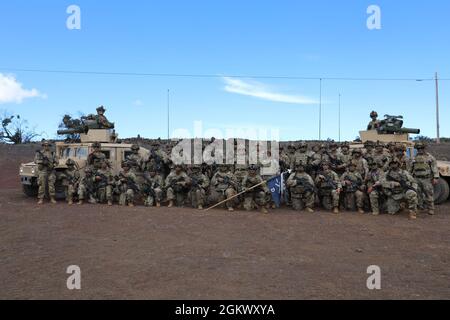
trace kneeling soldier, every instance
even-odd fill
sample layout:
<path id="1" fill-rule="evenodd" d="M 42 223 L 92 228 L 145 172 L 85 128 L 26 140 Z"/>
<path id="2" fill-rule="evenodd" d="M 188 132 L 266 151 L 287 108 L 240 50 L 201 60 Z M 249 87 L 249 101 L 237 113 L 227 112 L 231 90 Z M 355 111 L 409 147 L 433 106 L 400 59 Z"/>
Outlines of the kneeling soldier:
<path id="1" fill-rule="evenodd" d="M 287 180 L 286 184 L 290 189 L 292 206 L 294 210 L 299 211 L 303 210 L 306 206 L 306 211 L 312 213 L 314 212 L 313 208 L 315 199 L 315 187 L 314 182 L 311 176 L 305 172 L 305 165 L 302 163 L 297 163 L 295 166 L 295 172 L 291 173 L 291 174 Z"/>
<path id="2" fill-rule="evenodd" d="M 65 190 L 66 200 L 70 206 L 73 204 L 74 196 L 78 188 L 78 186 L 80 179 L 80 175 L 78 170 L 75 165 L 76 165 L 75 161 L 69 158 L 66 162 L 67 169 L 64 172 L 61 177 L 63 181 L 63 185 L 65 186 Z"/>
<path id="3" fill-rule="evenodd" d="M 212 177 L 211 181 L 212 191 L 216 194 L 212 198 L 213 201 L 217 201 L 219 202 L 232 197 L 237 194 L 237 190 L 238 186 L 235 178 L 232 172 L 228 170 L 227 164 L 219 164 L 219 170 Z M 228 211 L 234 211 L 234 200 L 230 200 L 226 202 L 226 206 L 228 209 Z"/>
<path id="4" fill-rule="evenodd" d="M 206 195 L 206 191 L 210 183 L 209 179 L 206 175 L 201 172 L 201 166 L 194 165 L 190 176 L 191 182 L 191 188 L 189 192 L 188 197 L 190 198 L 192 207 L 202 210 L 205 203 Z"/>
<path id="5" fill-rule="evenodd" d="M 248 169 L 248 174 L 244 178 L 242 182 L 243 191 L 259 184 L 261 186 L 256 187 L 249 191 L 244 194 L 244 209 L 248 211 L 253 210 L 253 203 L 255 203 L 260 209 L 262 213 L 267 214 L 268 212 L 266 208 L 265 208 L 267 196 L 269 193 L 268 187 L 262 178 L 258 173 L 258 167 L 254 165 L 250 165 Z"/>
<path id="6" fill-rule="evenodd" d="M 112 204 L 112 186 L 114 183 L 114 178 L 111 170 L 108 165 L 109 164 L 105 161 L 101 163 L 101 168 L 97 170 L 94 175 L 95 179 L 95 187 L 97 194 L 97 200 L 101 203 L 107 202 L 110 207 Z"/>
<path id="7" fill-rule="evenodd" d="M 356 171 L 356 164 L 351 162 L 348 166 L 348 170 L 341 177 L 341 183 L 343 187 L 344 193 L 345 206 L 347 210 L 355 210 L 355 202 L 359 213 L 364 214 L 364 193 L 362 192 L 363 188 L 363 179 L 360 173 Z"/>
<path id="8" fill-rule="evenodd" d="M 143 192 L 145 196 L 145 206 L 153 206 L 156 202 L 156 207 L 160 207 L 160 204 L 162 200 L 164 181 L 161 175 L 157 173 L 156 168 L 150 167 L 148 172 L 145 172 L 144 177 L 145 180 L 143 186 Z"/>
<path id="9" fill-rule="evenodd" d="M 173 206 L 173 201 L 176 200 L 177 206 L 182 206 L 185 200 L 187 194 L 189 190 L 190 179 L 184 170 L 182 165 L 178 164 L 170 173 L 165 180 L 165 184 L 167 188 L 167 199 L 169 202 L 168 206 L 169 208 Z"/>
<path id="10" fill-rule="evenodd" d="M 78 189 L 78 199 L 79 197 L 78 205 L 82 205 L 84 200 L 87 196 L 89 198 L 88 202 L 93 204 L 96 203 L 95 195 L 94 180 L 94 175 L 93 171 L 90 167 L 86 167 L 85 170 L 85 175 L 80 181 Z"/>
<path id="11" fill-rule="evenodd" d="M 335 172 L 330 169 L 328 162 L 324 162 L 322 165 L 322 170 L 316 178 L 316 185 L 319 191 L 319 198 L 321 201 L 323 207 L 327 210 L 333 209 L 333 213 L 338 214 L 339 212 L 339 195 L 342 189 L 341 183 L 338 176 Z"/>
<path id="12" fill-rule="evenodd" d="M 386 195 L 387 195 L 387 209 L 389 214 L 395 214 L 401 210 L 400 201 L 406 200 L 409 211 L 409 215 L 410 219 L 416 219 L 417 206 L 418 202 L 417 193 L 417 184 L 413 177 L 406 170 L 400 169 L 400 160 L 394 159 L 389 162 L 389 170 L 382 181 L 382 185 Z"/>
<path id="13" fill-rule="evenodd" d="M 381 165 L 374 160 L 369 160 L 369 172 L 366 178 L 366 182 L 367 192 L 369 196 L 369 199 L 372 212 L 373 215 L 379 215 L 380 211 L 379 206 L 380 208 L 380 200 L 383 194 L 382 185 L 381 187 L 381 182 L 384 178 L 384 172 L 378 167 Z"/>
<path id="14" fill-rule="evenodd" d="M 134 173 L 130 171 L 130 165 L 126 162 L 122 162 L 122 170 L 117 178 L 117 182 L 118 188 L 120 194 L 119 199 L 119 205 L 123 206 L 127 205 L 134 208 L 134 202 L 135 194 L 139 194 L 139 189 L 137 185 L 136 177 Z"/>

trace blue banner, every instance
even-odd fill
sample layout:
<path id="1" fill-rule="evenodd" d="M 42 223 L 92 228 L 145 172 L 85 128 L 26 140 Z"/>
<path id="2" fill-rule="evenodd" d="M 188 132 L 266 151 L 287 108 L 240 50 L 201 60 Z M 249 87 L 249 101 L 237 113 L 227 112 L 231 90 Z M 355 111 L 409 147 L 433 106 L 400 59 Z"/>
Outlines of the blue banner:
<path id="1" fill-rule="evenodd" d="M 280 207 L 281 199 L 282 180 L 281 175 L 268 180 L 268 187 L 271 193 L 272 199 L 274 203 L 275 203 L 277 207 Z"/>

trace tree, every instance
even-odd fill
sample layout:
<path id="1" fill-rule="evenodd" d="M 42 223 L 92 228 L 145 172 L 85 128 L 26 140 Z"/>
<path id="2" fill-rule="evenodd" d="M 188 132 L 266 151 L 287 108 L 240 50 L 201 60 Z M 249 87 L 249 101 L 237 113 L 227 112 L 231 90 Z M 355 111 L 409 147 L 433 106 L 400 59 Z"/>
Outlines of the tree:
<path id="1" fill-rule="evenodd" d="M 8 115 L 5 113 L 0 119 L 1 123 L 0 134 L 0 141 L 4 143 L 20 144 L 29 143 L 35 138 L 39 137 L 41 134 L 36 133 L 34 129 L 29 128 L 28 122 L 20 117 L 20 115 Z"/>

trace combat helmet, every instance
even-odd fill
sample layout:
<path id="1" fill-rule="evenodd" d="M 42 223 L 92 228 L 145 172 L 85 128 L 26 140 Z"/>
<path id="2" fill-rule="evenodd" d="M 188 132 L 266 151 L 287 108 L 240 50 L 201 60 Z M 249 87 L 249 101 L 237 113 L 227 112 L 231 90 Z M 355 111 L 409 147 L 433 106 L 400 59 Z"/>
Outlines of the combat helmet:
<path id="1" fill-rule="evenodd" d="M 370 118 L 377 117 L 378 117 L 378 113 L 376 111 L 372 111 L 370 114 Z"/>

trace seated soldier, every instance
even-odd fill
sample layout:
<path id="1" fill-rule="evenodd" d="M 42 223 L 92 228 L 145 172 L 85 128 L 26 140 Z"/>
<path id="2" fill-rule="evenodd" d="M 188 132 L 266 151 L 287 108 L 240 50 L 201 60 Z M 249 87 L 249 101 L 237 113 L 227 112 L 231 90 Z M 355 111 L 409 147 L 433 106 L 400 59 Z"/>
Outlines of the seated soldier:
<path id="1" fill-rule="evenodd" d="M 96 194 L 94 186 L 94 172 L 90 167 L 86 167 L 85 169 L 85 173 L 84 177 L 81 178 L 78 189 L 78 200 L 79 198 L 78 205 L 84 204 L 83 203 L 84 199 L 87 198 L 89 199 L 88 202 L 93 204 L 97 202 L 96 198 L 95 197 Z"/>
<path id="2" fill-rule="evenodd" d="M 161 175 L 157 171 L 155 167 L 149 167 L 149 171 L 144 173 L 144 178 L 145 180 L 143 186 L 143 193 L 145 197 L 144 205 L 148 206 L 152 206 L 156 203 L 156 207 L 160 207 L 163 195 L 164 181 Z"/>
<path id="3" fill-rule="evenodd" d="M 76 167 L 75 161 L 71 159 L 67 159 L 66 163 L 67 169 L 65 169 L 63 173 L 60 177 L 62 178 L 62 184 L 65 188 L 65 192 L 66 200 L 70 206 L 73 204 L 74 197 L 78 188 L 79 183 L 81 178 L 79 171 Z"/>
<path id="4" fill-rule="evenodd" d="M 194 165 L 191 170 L 190 178 L 191 180 L 191 185 L 188 197 L 191 201 L 192 207 L 202 210 L 205 203 L 206 197 L 206 191 L 209 186 L 210 181 L 206 175 L 201 172 L 201 167 L 197 165 Z"/>
<path id="5" fill-rule="evenodd" d="M 211 202 L 219 202 L 232 197 L 237 194 L 237 190 L 238 186 L 235 178 L 233 173 L 229 170 L 227 164 L 220 164 L 219 169 L 213 176 L 211 180 Z M 229 211 L 234 211 L 234 200 L 229 200 L 225 204 Z"/>
<path id="6" fill-rule="evenodd" d="M 286 184 L 290 189 L 292 206 L 294 210 L 299 211 L 303 210 L 305 207 L 308 212 L 312 213 L 314 212 L 313 208 L 315 199 L 315 187 L 314 182 L 311 176 L 305 172 L 306 168 L 305 163 L 297 162 L 295 166 L 295 171 L 291 173 L 287 180 Z"/>
<path id="7" fill-rule="evenodd" d="M 182 164 L 177 164 L 167 177 L 165 181 L 166 190 L 167 196 L 167 200 L 169 201 L 168 208 L 173 207 L 173 201 L 176 200 L 177 206 L 183 206 L 185 200 L 188 192 L 189 188 L 191 182 L 190 179 L 184 170 Z"/>
<path id="8" fill-rule="evenodd" d="M 119 192 L 119 204 L 122 206 L 127 206 L 134 207 L 135 194 L 139 194 L 140 191 L 137 185 L 136 177 L 130 169 L 130 165 L 125 161 L 121 165 L 123 170 L 119 174 L 116 179 L 116 185 Z"/>
<path id="9" fill-rule="evenodd" d="M 244 209 L 248 211 L 252 210 L 254 208 L 254 204 L 259 207 L 262 213 L 267 214 L 268 212 L 266 208 L 267 196 L 270 193 L 266 183 L 258 173 L 259 168 L 255 165 L 250 165 L 248 168 L 248 174 L 244 178 L 242 183 L 243 191 L 245 191 L 257 185 L 261 185 L 248 191 L 244 195 Z"/>
<path id="10" fill-rule="evenodd" d="M 111 168 L 110 168 L 108 163 L 109 162 L 105 161 L 101 163 L 101 168 L 95 171 L 94 176 L 94 187 L 96 191 L 97 197 L 99 203 L 103 203 L 106 201 L 109 206 L 113 205 L 112 199 L 113 201 L 112 192 L 112 186 L 114 183 L 114 179 Z"/>
<path id="11" fill-rule="evenodd" d="M 363 183 L 363 179 L 360 173 L 356 171 L 356 164 L 351 162 L 348 166 L 348 170 L 341 177 L 341 183 L 343 187 L 345 208 L 348 210 L 355 210 L 355 203 L 359 213 L 364 214 L 364 202 Z"/>
<path id="12" fill-rule="evenodd" d="M 331 170 L 328 162 L 322 162 L 322 169 L 317 176 L 315 181 L 319 192 L 319 198 L 321 201 L 322 205 L 325 209 L 329 210 L 333 209 L 333 213 L 338 214 L 339 212 L 339 195 L 342 189 L 341 183 L 338 176 L 335 172 Z"/>

